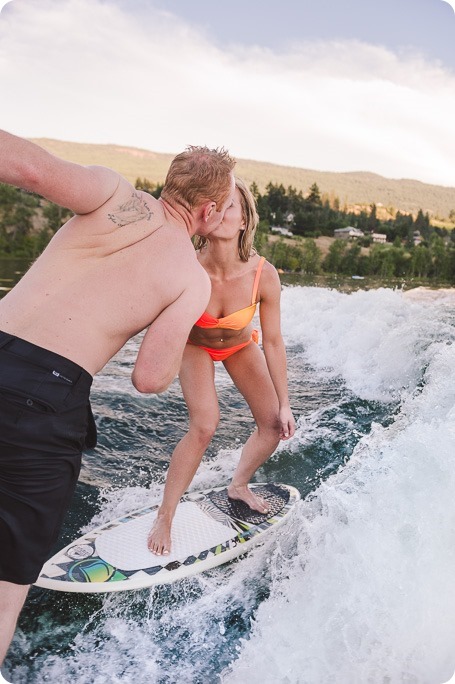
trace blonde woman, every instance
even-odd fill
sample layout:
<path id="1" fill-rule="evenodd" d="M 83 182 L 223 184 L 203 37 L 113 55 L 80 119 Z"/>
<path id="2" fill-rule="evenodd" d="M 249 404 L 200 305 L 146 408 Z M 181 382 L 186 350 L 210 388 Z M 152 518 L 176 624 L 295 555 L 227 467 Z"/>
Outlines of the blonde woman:
<path id="1" fill-rule="evenodd" d="M 218 425 L 220 414 L 214 379 L 214 363 L 221 361 L 250 408 L 257 427 L 245 444 L 228 490 L 229 498 L 244 501 L 251 509 L 264 513 L 268 512 L 266 501 L 247 488 L 251 477 L 275 450 L 280 440 L 287 440 L 294 434 L 295 425 L 288 398 L 285 348 L 280 329 L 280 282 L 277 270 L 252 248 L 258 220 L 254 198 L 242 180 L 236 177 L 235 196 L 220 225 L 208 237 L 195 238 L 199 263 L 204 267 L 211 281 L 211 297 L 206 311 L 192 328 L 184 353 L 179 378 L 189 413 L 189 430 L 177 445 L 171 459 L 162 502 L 148 540 L 148 548 L 157 555 L 166 555 L 170 553 L 172 522 L 179 499 L 189 486 Z M 253 329 L 252 320 L 258 304 L 264 353 L 258 346 L 258 331 Z"/>

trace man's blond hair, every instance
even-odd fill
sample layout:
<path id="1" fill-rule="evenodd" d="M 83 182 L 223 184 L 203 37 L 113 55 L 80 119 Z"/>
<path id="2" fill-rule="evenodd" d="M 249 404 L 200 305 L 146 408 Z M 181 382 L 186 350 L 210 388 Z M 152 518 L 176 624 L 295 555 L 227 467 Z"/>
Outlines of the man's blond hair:
<path id="1" fill-rule="evenodd" d="M 174 158 L 169 168 L 161 195 L 164 200 L 172 203 L 176 202 L 190 210 L 208 201 L 215 201 L 218 212 L 226 201 L 231 191 L 231 173 L 235 165 L 235 161 L 224 148 L 210 149 L 204 146 L 188 146 L 186 150 Z"/>

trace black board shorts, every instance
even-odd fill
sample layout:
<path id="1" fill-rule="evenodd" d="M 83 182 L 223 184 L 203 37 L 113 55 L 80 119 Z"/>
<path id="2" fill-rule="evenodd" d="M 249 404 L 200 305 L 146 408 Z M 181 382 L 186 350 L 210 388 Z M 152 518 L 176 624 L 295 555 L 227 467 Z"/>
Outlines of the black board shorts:
<path id="1" fill-rule="evenodd" d="M 0 580 L 26 585 L 35 582 L 57 539 L 63 519 L 75 488 L 80 469 L 82 449 L 96 446 L 96 429 L 90 406 L 89 398 L 92 376 L 75 363 L 61 356 L 9 334 L 0 331 Z"/>

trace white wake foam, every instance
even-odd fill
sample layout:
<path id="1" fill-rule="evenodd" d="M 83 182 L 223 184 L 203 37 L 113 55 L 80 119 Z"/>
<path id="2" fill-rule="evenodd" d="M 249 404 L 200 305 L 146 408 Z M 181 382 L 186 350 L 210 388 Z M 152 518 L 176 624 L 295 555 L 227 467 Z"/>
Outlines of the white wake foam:
<path id="1" fill-rule="evenodd" d="M 399 393 L 402 405 L 395 422 L 387 428 L 377 426 L 359 442 L 348 465 L 320 486 L 312 498 L 301 503 L 294 527 L 299 551 L 287 561 L 277 558 L 271 596 L 259 606 L 249 641 L 245 641 L 238 658 L 223 674 L 225 683 L 347 684 L 384 683 L 440 684 L 449 680 L 455 668 L 455 407 L 453 310 L 411 302 L 399 293 L 380 291 L 351 295 L 297 288 L 284 298 L 288 337 L 301 342 L 311 361 L 338 374 L 361 396 L 386 398 Z M 306 299 L 303 319 L 297 322 L 294 311 L 301 311 L 302 299 Z"/>

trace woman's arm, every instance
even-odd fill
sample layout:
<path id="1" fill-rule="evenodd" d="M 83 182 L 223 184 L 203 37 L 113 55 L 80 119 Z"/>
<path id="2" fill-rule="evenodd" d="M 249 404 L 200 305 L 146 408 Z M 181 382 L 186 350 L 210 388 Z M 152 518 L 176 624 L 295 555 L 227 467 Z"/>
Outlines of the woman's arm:
<path id="1" fill-rule="evenodd" d="M 263 348 L 268 368 L 279 401 L 279 416 L 281 424 L 281 439 L 292 437 L 295 431 L 295 422 L 290 407 L 288 392 L 286 355 L 284 342 L 281 334 L 280 311 L 281 284 L 276 270 L 271 264 L 266 263 L 261 277 L 260 294 L 260 316 Z"/>

